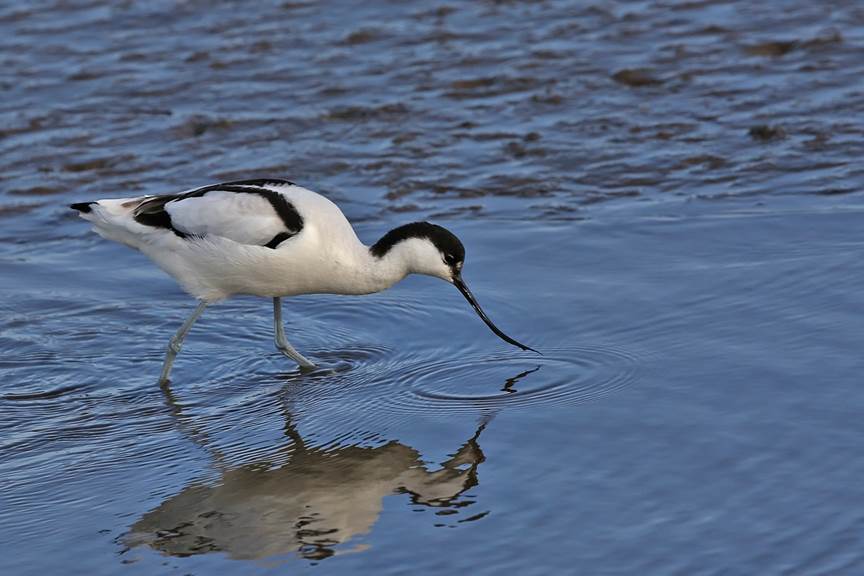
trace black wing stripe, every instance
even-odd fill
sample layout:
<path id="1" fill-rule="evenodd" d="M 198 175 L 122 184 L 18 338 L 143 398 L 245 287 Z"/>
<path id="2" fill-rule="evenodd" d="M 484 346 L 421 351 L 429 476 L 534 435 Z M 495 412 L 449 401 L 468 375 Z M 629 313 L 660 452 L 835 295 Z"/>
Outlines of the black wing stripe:
<path id="1" fill-rule="evenodd" d="M 209 192 L 216 191 L 257 194 L 266 199 L 283 222 L 287 230 L 278 234 L 264 246 L 274 248 L 283 241 L 299 233 L 303 227 L 303 219 L 292 204 L 281 194 L 272 190 L 262 187 L 270 184 L 283 185 L 294 185 L 290 181 L 282 179 L 258 179 L 254 180 L 243 180 L 211 185 L 199 188 L 183 194 L 163 195 L 145 201 L 135 210 L 134 218 L 139 224 L 169 229 L 182 239 L 191 236 L 173 226 L 170 215 L 165 209 L 165 205 L 172 201 L 198 197 L 202 197 Z"/>
<path id="2" fill-rule="evenodd" d="M 285 232 L 281 232 L 276 235 L 267 243 L 264 246 L 268 248 L 275 249 L 284 241 L 294 236 L 294 234 L 289 233 Z"/>
<path id="3" fill-rule="evenodd" d="M 164 206 L 169 202 L 180 198 L 182 195 L 175 194 L 158 196 L 143 202 L 135 209 L 133 216 L 136 222 L 143 225 L 154 227 L 160 227 L 170 230 L 181 238 L 186 238 L 188 235 L 173 226 L 170 215 L 165 211 Z"/>

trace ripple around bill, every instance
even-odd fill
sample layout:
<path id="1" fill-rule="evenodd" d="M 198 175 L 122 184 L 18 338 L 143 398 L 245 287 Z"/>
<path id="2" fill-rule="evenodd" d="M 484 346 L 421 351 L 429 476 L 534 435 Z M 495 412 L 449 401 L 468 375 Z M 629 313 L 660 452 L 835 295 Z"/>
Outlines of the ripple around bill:
<path id="1" fill-rule="evenodd" d="M 442 361 L 421 361 L 404 368 L 399 376 L 403 392 L 385 399 L 395 409 L 410 412 L 433 411 L 446 412 L 461 412 L 521 406 L 579 404 L 604 396 L 629 385 L 635 379 L 637 358 L 623 350 L 601 347 L 573 347 L 544 350 L 544 356 L 533 359 L 496 356 L 461 357 Z"/>

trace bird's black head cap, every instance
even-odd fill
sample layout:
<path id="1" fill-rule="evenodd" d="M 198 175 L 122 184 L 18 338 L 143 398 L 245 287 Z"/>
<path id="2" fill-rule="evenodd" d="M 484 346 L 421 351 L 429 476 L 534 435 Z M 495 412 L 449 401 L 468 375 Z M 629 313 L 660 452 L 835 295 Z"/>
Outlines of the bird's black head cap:
<path id="1" fill-rule="evenodd" d="M 452 233 L 443 227 L 427 222 L 414 222 L 392 229 L 370 248 L 370 252 L 376 257 L 380 258 L 387 254 L 395 245 L 402 241 L 412 238 L 429 239 L 440 252 L 445 263 L 453 270 L 460 269 L 465 257 L 465 249 L 460 240 Z"/>

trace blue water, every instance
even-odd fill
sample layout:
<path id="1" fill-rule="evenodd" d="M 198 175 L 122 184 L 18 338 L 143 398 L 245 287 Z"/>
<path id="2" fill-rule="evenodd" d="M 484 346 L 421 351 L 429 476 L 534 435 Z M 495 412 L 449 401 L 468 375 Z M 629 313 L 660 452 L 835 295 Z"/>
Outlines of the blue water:
<path id="1" fill-rule="evenodd" d="M 864 15 L 857 3 L 784 3 L 784 10 L 732 2 L 623 2 L 595 5 L 552 1 L 436 5 L 338 2 L 330 4 L 76 4 L 12 5 L 0 9 L 4 94 L 0 114 L 0 574 L 405 574 L 856 574 L 862 573 L 864 394 L 860 392 L 864 210 L 861 192 L 861 33 Z M 210 308 L 188 337 L 168 388 L 155 384 L 167 340 L 195 303 L 142 255 L 98 238 L 64 206 L 74 200 L 175 191 L 224 178 L 287 176 L 337 200 L 369 244 L 394 225 L 423 218 L 446 225 L 466 244 L 465 278 L 496 324 L 544 354 L 523 353 L 495 338 L 451 286 L 430 278 L 410 278 L 389 291 L 367 297 L 309 296 L 285 301 L 288 338 L 326 368 L 304 376 L 273 348 L 269 301 L 241 297 Z"/>

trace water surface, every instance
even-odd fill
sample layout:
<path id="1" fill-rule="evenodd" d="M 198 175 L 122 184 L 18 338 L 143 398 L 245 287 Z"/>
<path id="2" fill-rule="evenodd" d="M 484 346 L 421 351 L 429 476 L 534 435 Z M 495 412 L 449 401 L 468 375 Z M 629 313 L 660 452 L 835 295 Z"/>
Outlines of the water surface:
<path id="1" fill-rule="evenodd" d="M 404 573 L 771 574 L 860 574 L 864 460 L 860 352 L 864 329 L 861 133 L 864 10 L 855 2 L 784 2 L 784 9 L 722 1 L 581 3 L 541 2 L 263 4 L 251 9 L 230 3 L 44 3 L 0 8 L 4 95 L 0 108 L 0 572 L 110 574 Z M 156 385 L 165 344 L 195 304 L 143 256 L 92 235 L 64 204 L 98 197 L 172 192 L 222 178 L 286 176 L 336 199 L 368 244 L 398 223 L 427 217 L 452 229 L 467 245 L 465 279 L 497 324 L 544 355 L 526 354 L 495 339 L 453 287 L 431 278 L 410 278 L 388 292 L 367 297 L 309 296 L 285 301 L 288 338 L 324 368 L 304 376 L 273 348 L 269 301 L 241 297 L 210 308 L 187 339 L 168 388 Z"/>

